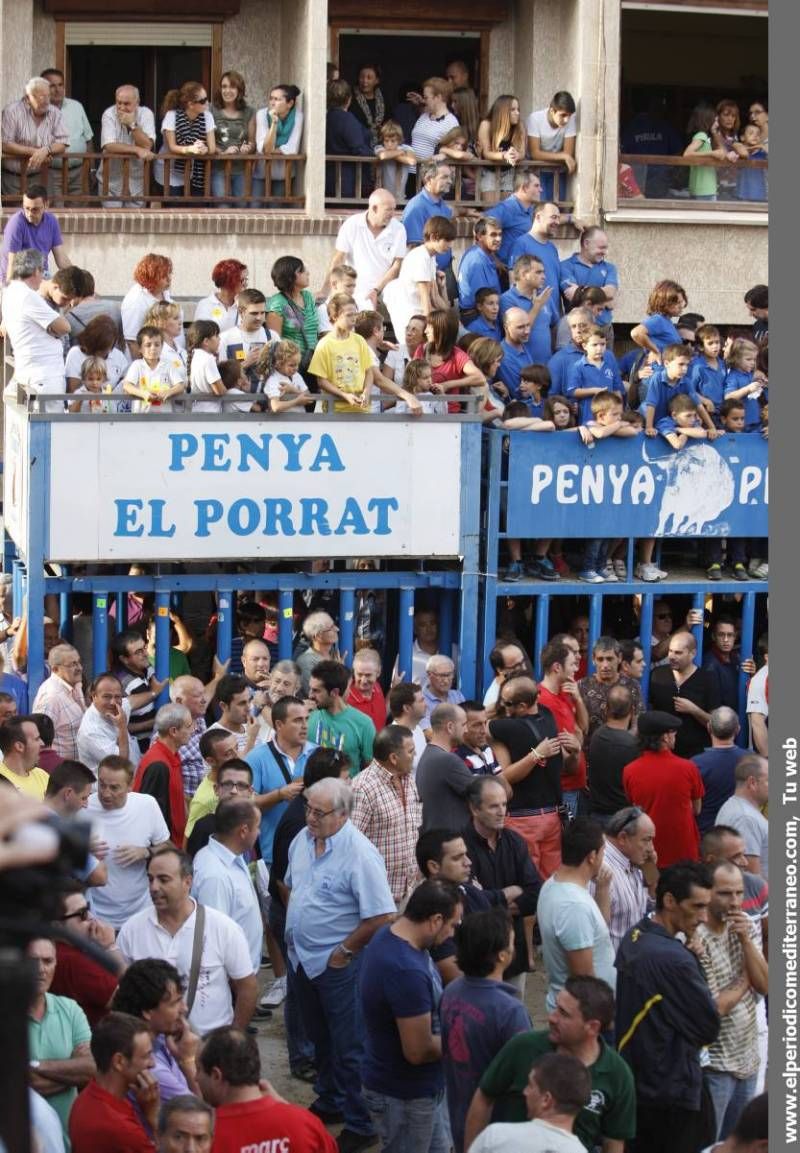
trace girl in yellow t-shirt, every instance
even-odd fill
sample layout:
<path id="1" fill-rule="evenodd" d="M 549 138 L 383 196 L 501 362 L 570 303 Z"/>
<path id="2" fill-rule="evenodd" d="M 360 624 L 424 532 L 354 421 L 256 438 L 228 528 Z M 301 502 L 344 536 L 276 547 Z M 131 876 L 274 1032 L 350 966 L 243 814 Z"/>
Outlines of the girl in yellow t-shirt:
<path id="1" fill-rule="evenodd" d="M 370 394 L 373 382 L 372 356 L 367 342 L 353 331 L 358 310 L 352 297 L 344 293 L 336 293 L 328 303 L 328 312 L 333 328 L 316 346 L 308 371 L 317 376 L 320 388 L 334 397 L 334 412 L 368 412 Z"/>

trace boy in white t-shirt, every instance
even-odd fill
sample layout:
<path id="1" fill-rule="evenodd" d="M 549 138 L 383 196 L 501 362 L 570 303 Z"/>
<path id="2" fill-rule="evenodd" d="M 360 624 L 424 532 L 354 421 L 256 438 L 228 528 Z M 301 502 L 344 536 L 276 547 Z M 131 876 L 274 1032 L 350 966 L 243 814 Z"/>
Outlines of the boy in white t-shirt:
<path id="1" fill-rule="evenodd" d="M 264 322 L 266 317 L 266 297 L 260 290 L 247 288 L 237 295 L 238 324 L 221 332 L 218 356 L 220 361 L 236 360 L 243 369 L 253 391 L 257 389 L 258 381 L 257 363 L 262 350 L 269 342 L 279 339 L 278 334 L 265 328 Z"/>
<path id="2" fill-rule="evenodd" d="M 357 279 L 357 272 L 353 267 L 347 264 L 339 264 L 331 271 L 328 278 L 330 289 L 328 297 L 317 306 L 318 328 L 320 336 L 332 330 L 333 325 L 328 312 L 328 305 L 333 296 L 339 293 L 343 293 L 354 297 Z"/>
<path id="3" fill-rule="evenodd" d="M 153 326 L 145 326 L 137 332 L 137 343 L 142 354 L 140 358 L 132 362 L 127 371 L 123 385 L 123 392 L 135 398 L 132 407 L 134 413 L 151 412 L 173 412 L 171 399 L 186 392 L 187 383 L 185 370 L 177 369 L 162 361 L 163 339 L 161 331 Z"/>

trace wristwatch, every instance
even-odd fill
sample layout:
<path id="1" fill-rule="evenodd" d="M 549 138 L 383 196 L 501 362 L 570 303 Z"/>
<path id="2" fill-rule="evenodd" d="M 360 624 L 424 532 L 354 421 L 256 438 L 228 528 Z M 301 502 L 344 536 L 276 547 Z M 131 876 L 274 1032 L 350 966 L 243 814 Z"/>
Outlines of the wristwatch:
<path id="1" fill-rule="evenodd" d="M 41 1062 L 39 1059 L 33 1059 L 29 1061 L 29 1068 L 35 1070 L 39 1069 Z"/>
<path id="2" fill-rule="evenodd" d="M 336 946 L 337 951 L 341 952 L 346 958 L 348 962 L 352 960 L 354 956 L 353 950 L 348 949 L 342 942 Z"/>

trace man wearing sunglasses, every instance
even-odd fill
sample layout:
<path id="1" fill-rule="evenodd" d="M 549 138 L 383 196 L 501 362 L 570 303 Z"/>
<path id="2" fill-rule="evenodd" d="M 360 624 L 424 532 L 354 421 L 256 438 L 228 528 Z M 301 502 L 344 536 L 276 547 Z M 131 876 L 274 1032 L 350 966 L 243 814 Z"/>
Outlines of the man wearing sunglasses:
<path id="1" fill-rule="evenodd" d="M 57 963 L 51 991 L 55 994 L 72 998 L 81 1006 L 92 1028 L 109 1010 L 124 964 L 115 943 L 115 932 L 111 925 L 93 917 L 81 882 L 72 880 L 64 882 L 61 914 L 56 923 L 76 936 L 91 942 L 103 950 L 119 969 L 115 975 L 74 944 L 62 941 L 56 943 Z"/>

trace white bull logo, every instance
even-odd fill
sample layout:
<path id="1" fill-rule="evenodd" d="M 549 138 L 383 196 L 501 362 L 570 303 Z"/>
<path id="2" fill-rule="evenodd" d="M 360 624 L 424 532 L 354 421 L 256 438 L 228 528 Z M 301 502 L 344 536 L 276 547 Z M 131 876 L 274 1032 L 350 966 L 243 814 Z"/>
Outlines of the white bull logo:
<path id="1" fill-rule="evenodd" d="M 699 535 L 719 517 L 733 502 L 735 491 L 734 476 L 724 458 L 708 444 L 698 443 L 687 446 L 673 456 L 660 459 L 649 459 L 643 449 L 643 455 L 650 465 L 660 468 L 665 474 L 665 482 L 655 535 Z"/>

